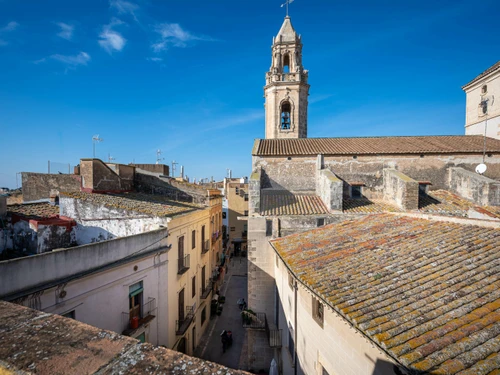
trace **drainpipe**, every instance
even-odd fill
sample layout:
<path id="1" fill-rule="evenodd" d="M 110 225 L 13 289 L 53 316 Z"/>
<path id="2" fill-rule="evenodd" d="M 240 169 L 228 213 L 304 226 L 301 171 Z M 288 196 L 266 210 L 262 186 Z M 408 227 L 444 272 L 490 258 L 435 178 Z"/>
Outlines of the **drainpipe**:
<path id="1" fill-rule="evenodd" d="M 294 327 L 295 325 L 294 334 L 294 344 L 295 342 L 294 349 L 294 375 L 297 375 L 297 351 L 298 341 L 297 343 L 298 328 L 297 321 L 298 323 L 297 316 L 297 299 L 298 285 L 296 280 L 295 279 L 294 286 Z"/>

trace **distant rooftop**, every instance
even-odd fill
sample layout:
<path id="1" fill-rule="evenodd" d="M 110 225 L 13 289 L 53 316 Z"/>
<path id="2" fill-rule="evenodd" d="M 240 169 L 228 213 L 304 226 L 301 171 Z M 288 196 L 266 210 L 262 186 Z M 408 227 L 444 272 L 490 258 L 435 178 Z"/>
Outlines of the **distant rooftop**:
<path id="1" fill-rule="evenodd" d="M 264 216 L 287 215 L 305 215 L 328 214 L 329 212 L 326 206 L 319 196 L 314 195 L 294 194 L 287 191 L 279 190 L 262 190 L 261 199 L 261 210 L 260 214 Z"/>
<path id="2" fill-rule="evenodd" d="M 97 205 L 102 205 L 111 208 L 137 212 L 149 215 L 163 217 L 167 217 L 189 212 L 205 207 L 198 204 L 175 201 L 161 195 L 153 195 L 138 193 L 108 194 L 103 194 L 79 192 L 66 192 L 60 193 L 61 197 L 67 197 L 82 200 Z"/>
<path id="3" fill-rule="evenodd" d="M 297 278 L 316 293 L 331 307 L 399 362 L 418 373 L 474 375 L 496 374 L 500 366 L 500 226 L 487 227 L 413 218 L 392 214 L 380 214 L 334 224 L 271 241 L 272 245 Z"/>
<path id="4" fill-rule="evenodd" d="M 305 155 L 377 155 L 400 154 L 437 154 L 460 153 L 482 153 L 484 146 L 483 136 L 477 135 L 469 135 L 465 136 L 413 136 L 383 137 L 329 138 L 270 139 L 256 139 L 252 154 L 258 156 L 282 156 Z M 486 152 L 500 152 L 500 139 L 486 138 Z"/>
<path id="5" fill-rule="evenodd" d="M 500 61 L 499 61 L 484 71 L 472 80 L 462 87 L 462 89 L 464 89 L 474 83 L 478 81 L 484 77 L 495 71 L 500 70 Z"/>
<path id="6" fill-rule="evenodd" d="M 59 206 L 50 204 L 51 203 L 42 202 L 44 203 L 36 203 L 16 204 L 7 206 L 7 211 L 29 219 L 41 219 L 53 217 L 60 214 Z"/>
<path id="7" fill-rule="evenodd" d="M 35 373 L 41 375 L 92 374 L 200 374 L 242 375 L 248 373 L 243 371 L 230 369 L 220 365 L 185 355 L 175 351 L 145 343 L 141 343 L 137 340 L 93 327 L 71 319 L 34 310 L 14 304 L 0 301 L 0 358 L 0 373 L 17 374 Z"/>

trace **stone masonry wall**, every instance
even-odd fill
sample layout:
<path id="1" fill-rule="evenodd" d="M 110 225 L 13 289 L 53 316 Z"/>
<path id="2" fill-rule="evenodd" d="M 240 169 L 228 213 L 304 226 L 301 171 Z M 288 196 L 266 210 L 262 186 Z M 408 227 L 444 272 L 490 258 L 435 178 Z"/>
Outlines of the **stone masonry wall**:
<path id="1" fill-rule="evenodd" d="M 330 211 L 341 211 L 343 207 L 343 181 L 338 178 L 329 170 L 320 170 L 316 179 L 316 193 L 322 200 Z"/>
<path id="2" fill-rule="evenodd" d="M 250 178 L 248 186 L 249 194 L 249 215 L 256 214 L 260 214 L 260 200 L 261 178 L 261 171 L 259 167 L 255 172 L 253 172 Z"/>
<path id="3" fill-rule="evenodd" d="M 397 206 L 405 210 L 418 210 L 419 192 L 419 183 L 400 172 L 394 169 L 384 169 L 383 173 L 384 179 L 384 199 L 389 202 L 393 203 Z"/>
<path id="4" fill-rule="evenodd" d="M 88 189 L 94 191 L 131 191 L 133 188 L 133 175 L 130 171 L 134 167 L 124 166 L 123 170 L 121 170 L 119 165 L 112 165 L 116 170 L 112 169 L 99 159 L 81 159 L 80 166 L 82 181 L 82 185 L 84 189 Z"/>
<path id="5" fill-rule="evenodd" d="M 491 179 L 473 172 L 468 171 L 461 168 L 450 168 L 449 181 L 450 189 L 464 198 L 472 201 L 476 204 L 483 206 L 500 206 L 500 182 Z"/>
<path id="6" fill-rule="evenodd" d="M 64 174 L 48 174 L 40 173 L 22 172 L 22 179 L 23 201 L 26 202 L 49 198 L 51 190 L 63 191 L 68 192 L 80 191 L 81 181 L 81 176 Z"/>

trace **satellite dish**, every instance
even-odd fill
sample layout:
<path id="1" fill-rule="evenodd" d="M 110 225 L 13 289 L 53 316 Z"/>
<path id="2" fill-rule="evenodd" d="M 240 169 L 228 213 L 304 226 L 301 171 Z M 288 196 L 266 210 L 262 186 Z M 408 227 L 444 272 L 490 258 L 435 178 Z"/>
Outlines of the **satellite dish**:
<path id="1" fill-rule="evenodd" d="M 477 174 L 482 174 L 487 170 L 487 166 L 485 164 L 481 163 L 482 164 L 477 165 L 475 170 Z"/>

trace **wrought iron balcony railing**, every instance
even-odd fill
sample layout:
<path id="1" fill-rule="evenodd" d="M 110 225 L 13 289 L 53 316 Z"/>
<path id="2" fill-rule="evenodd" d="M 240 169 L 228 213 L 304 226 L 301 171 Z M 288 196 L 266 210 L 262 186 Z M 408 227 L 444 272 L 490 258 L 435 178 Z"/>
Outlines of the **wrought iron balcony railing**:
<path id="1" fill-rule="evenodd" d="M 208 279 L 205 284 L 205 288 L 203 290 L 203 286 L 201 289 L 201 293 L 200 294 L 202 299 L 206 299 L 212 290 L 212 283 L 213 285 L 212 279 Z"/>
<path id="2" fill-rule="evenodd" d="M 187 330 L 193 321 L 194 319 L 194 306 L 186 306 L 186 312 L 184 318 L 181 320 L 177 320 L 176 323 L 176 335 L 183 335 Z"/>
<path id="3" fill-rule="evenodd" d="M 207 253 L 210 249 L 210 240 L 205 240 L 202 244 L 202 254 L 203 254 Z"/>
<path id="4" fill-rule="evenodd" d="M 186 255 L 185 257 L 181 258 L 178 259 L 178 274 L 180 275 L 186 272 L 190 267 L 190 255 Z"/>
<path id="5" fill-rule="evenodd" d="M 129 312 L 122 312 L 122 317 L 123 335 L 130 335 L 132 332 L 148 323 L 154 319 L 157 307 L 156 306 L 156 299 L 149 297 L 147 302 L 141 305 L 140 314 L 137 322 L 133 323 Z M 138 326 L 134 328 L 134 324 Z"/>

